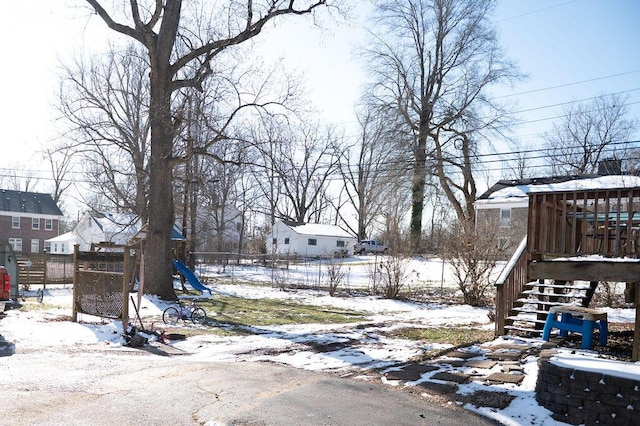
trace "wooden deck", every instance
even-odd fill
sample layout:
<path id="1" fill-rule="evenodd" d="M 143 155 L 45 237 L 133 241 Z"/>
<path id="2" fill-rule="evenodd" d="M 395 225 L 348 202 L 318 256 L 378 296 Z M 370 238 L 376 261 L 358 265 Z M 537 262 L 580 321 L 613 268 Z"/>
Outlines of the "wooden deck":
<path id="1" fill-rule="evenodd" d="M 574 257 L 565 259 L 555 260 L 538 260 L 529 262 L 528 267 L 528 278 L 531 280 L 551 279 L 561 281 L 586 281 L 591 282 L 595 281 L 600 282 L 606 281 L 611 282 L 635 282 L 640 280 L 640 259 L 624 259 L 621 261 L 612 259 L 604 258 L 600 260 L 591 260 L 591 257 L 587 258 Z"/>
<path id="2" fill-rule="evenodd" d="M 622 188 L 624 189 L 595 190 L 568 192 L 531 193 L 529 197 L 528 224 L 528 252 L 536 259 L 597 255 L 610 258 L 625 257 L 639 258 L 640 252 L 640 188 Z"/>
<path id="3" fill-rule="evenodd" d="M 578 301 L 571 301 L 587 307 L 598 283 L 604 281 L 634 284 L 640 282 L 640 187 L 612 189 L 530 193 L 529 200 L 527 236 L 516 256 L 512 259 L 496 284 L 496 335 L 503 335 L 508 329 L 518 329 L 513 320 L 526 302 L 535 306 L 528 313 L 534 316 L 533 322 L 538 329 L 549 308 L 564 299 L 573 287 L 563 284 L 578 281 L 590 282 L 590 291 Z M 636 312 L 633 359 L 637 361 L 640 357 L 640 315 L 637 309 L 640 304 L 640 285 L 635 285 L 634 297 Z M 534 289 L 536 282 L 538 286 L 551 288 L 550 293 Z M 538 299 L 532 299 L 532 295 L 538 295 Z M 548 281 L 553 285 L 544 285 Z"/>

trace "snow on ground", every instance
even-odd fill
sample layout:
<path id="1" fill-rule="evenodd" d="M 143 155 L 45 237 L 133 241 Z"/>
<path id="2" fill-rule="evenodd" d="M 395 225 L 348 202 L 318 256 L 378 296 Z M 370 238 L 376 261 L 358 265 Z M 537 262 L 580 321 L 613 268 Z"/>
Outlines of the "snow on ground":
<path id="1" fill-rule="evenodd" d="M 413 303 L 367 296 L 330 297 L 324 292 L 311 289 L 283 291 L 274 286 L 254 286 L 243 284 L 209 284 L 216 294 L 228 294 L 250 299 L 264 298 L 293 300 L 302 303 L 355 310 L 367 314 L 367 320 L 357 324 L 307 324 L 261 327 L 252 330 L 252 334 L 224 336 L 203 334 L 172 343 L 174 347 L 189 353 L 192 360 L 215 362 L 226 361 L 269 361 L 314 371 L 344 371 L 383 369 L 406 361 L 427 351 L 446 349 L 445 345 L 385 337 L 384 331 L 403 326 L 421 327 L 454 325 L 493 328 L 488 316 L 488 309 L 459 305 Z M 38 374 L 44 385 L 56 389 L 73 378 L 56 375 L 56 363 L 67 362 L 72 355 L 78 375 L 99 380 L 98 368 L 118 368 L 118 360 L 130 353 L 131 349 L 125 347 L 121 323 L 80 314 L 79 323 L 70 323 L 72 291 L 68 288 L 46 289 L 43 296 L 47 309 L 11 311 L 0 322 L 0 333 L 6 340 L 15 344 L 16 354 L 3 359 L 0 385 L 18 386 L 24 376 Z M 544 425 L 559 424 L 551 418 L 549 411 L 539 406 L 534 398 L 537 373 L 537 359 L 529 356 L 524 363 L 526 378 L 520 385 L 504 384 L 493 388 L 515 395 L 516 399 L 505 409 L 466 407 L 505 424 L 515 425 L 524 423 Z M 145 324 L 152 322 L 161 329 L 161 312 L 170 304 L 145 295 L 139 310 Z M 441 261 L 415 261 L 412 265 L 414 275 L 426 281 L 444 276 Z M 269 270 L 256 267 L 236 268 L 231 272 L 238 282 L 250 280 L 269 282 Z M 350 264 L 351 285 L 366 287 L 368 278 L 367 265 L 361 258 Z M 606 361 L 584 357 L 576 361 L 569 356 L 560 356 L 556 362 L 566 365 L 582 365 L 602 371 L 608 369 Z M 634 322 L 634 312 L 629 309 L 609 310 L 609 322 Z M 296 266 L 295 270 L 301 280 L 313 281 L 319 267 L 310 263 L 306 268 Z M 460 394 L 488 389 L 483 384 L 473 382 L 460 386 Z M 312 350 L 319 345 L 330 345 L 332 350 L 322 351 Z M 32 372 L 28 361 L 39 362 L 40 368 Z M 138 359 L 158 356 L 135 352 Z M 448 278 L 436 286 L 452 286 Z M 36 296 L 33 290 L 25 296 Z M 421 381 L 405 384 L 415 386 Z M 172 357 L 163 362 L 172 362 Z"/>

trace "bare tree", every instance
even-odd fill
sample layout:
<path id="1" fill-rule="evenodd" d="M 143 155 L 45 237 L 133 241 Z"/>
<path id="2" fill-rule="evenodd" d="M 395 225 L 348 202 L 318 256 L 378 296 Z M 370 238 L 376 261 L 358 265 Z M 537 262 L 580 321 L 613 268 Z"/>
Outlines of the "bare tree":
<path id="1" fill-rule="evenodd" d="M 225 162 L 213 161 L 209 159 L 205 174 L 207 179 L 204 183 L 202 194 L 204 205 L 209 213 L 213 232 L 213 241 L 210 247 L 215 251 L 230 251 L 235 248 L 228 245 L 230 236 L 235 236 L 239 231 L 235 224 L 240 222 L 242 212 L 235 206 L 241 204 L 241 200 L 238 182 L 243 169 L 242 165 Z M 238 145 L 227 142 L 218 146 L 218 155 L 222 158 L 232 155 L 237 157 L 242 150 Z"/>
<path id="2" fill-rule="evenodd" d="M 182 254 L 187 260 L 194 259 L 186 254 L 197 250 L 231 250 L 229 243 L 232 236 L 237 244 L 236 232 L 245 233 L 244 215 L 235 207 L 239 205 L 247 206 L 247 191 L 238 191 L 238 180 L 254 162 L 250 157 L 256 151 L 250 148 L 264 142 L 255 136 L 262 117 L 268 118 L 283 112 L 297 101 L 297 90 L 295 79 L 283 78 L 273 79 L 274 71 L 255 64 L 246 53 L 234 55 L 214 70 L 202 86 L 202 91 L 183 89 L 174 103 L 178 106 L 175 120 L 181 122 L 181 130 L 175 145 L 176 156 L 182 157 L 182 164 L 176 168 L 177 184 L 174 191 L 183 199 L 181 212 L 183 232 L 188 241 L 187 246 Z M 236 229 L 238 223 L 242 223 L 240 230 Z"/>
<path id="3" fill-rule="evenodd" d="M 410 234 L 412 252 L 420 251 L 426 176 L 435 165 L 430 159 L 437 159 L 442 170 L 448 161 L 437 157 L 439 153 L 445 153 L 443 140 L 437 153 L 434 139 L 442 135 L 442 130 L 450 128 L 472 107 L 479 109 L 478 104 L 489 103 L 485 93 L 488 87 L 516 76 L 515 68 L 505 57 L 497 42 L 495 32 L 488 21 L 495 2 L 482 0 L 390 0 L 377 2 L 375 43 L 365 56 L 371 60 L 377 83 L 372 90 L 379 103 L 389 109 L 389 115 L 397 114 L 403 121 L 406 133 L 411 135 L 411 143 L 407 148 L 411 155 L 412 172 Z M 455 191 L 445 190 L 450 201 L 456 202 Z M 459 133 L 470 129 L 457 128 Z"/>
<path id="4" fill-rule="evenodd" d="M 308 126 L 301 124 L 299 128 L 295 128 L 289 136 L 288 143 L 281 146 L 282 150 L 277 158 L 271 159 L 276 163 L 272 166 L 276 172 L 283 200 L 277 207 L 277 214 L 279 218 L 300 223 L 307 221 L 318 221 L 323 209 L 326 205 L 323 201 L 327 183 L 336 170 L 339 153 L 338 143 L 333 129 L 328 128 L 324 130 L 320 129 L 316 126 Z"/>
<path id="5" fill-rule="evenodd" d="M 39 182 L 39 178 L 36 176 L 36 172 L 23 165 L 17 165 L 16 167 L 5 174 L 2 179 L 2 185 L 7 189 L 11 189 L 17 191 L 24 191 L 26 192 L 33 191 Z"/>
<path id="6" fill-rule="evenodd" d="M 150 148 L 149 143 L 150 124 L 149 119 L 148 64 L 140 48 L 134 45 L 129 45 L 123 50 L 112 46 L 105 56 L 91 58 L 88 62 L 78 58 L 72 66 L 63 66 L 64 75 L 60 87 L 58 106 L 60 113 L 71 129 L 65 137 L 69 139 L 64 148 L 68 156 L 77 156 L 90 187 L 102 202 L 119 211 L 130 212 L 140 217 L 143 222 L 147 220 L 147 198 Z"/>
<path id="7" fill-rule="evenodd" d="M 454 277 L 459 289 L 463 295 L 464 303 L 474 306 L 484 306 L 487 301 L 485 296 L 492 283 L 490 279 L 503 253 L 498 249 L 497 238 L 494 234 L 488 234 L 478 235 L 479 230 L 469 222 L 451 224 L 449 230 L 448 243 L 444 249 L 444 257 L 452 264 Z"/>
<path id="8" fill-rule="evenodd" d="M 258 35 L 267 23 L 278 17 L 286 15 L 305 15 L 326 4 L 326 0 L 311 0 L 304 2 L 292 0 L 252 1 L 242 6 L 234 2 L 223 2 L 212 5 L 205 15 L 218 20 L 206 26 L 206 34 L 196 36 L 196 30 L 180 24 L 183 16 L 192 13 L 195 21 L 205 19 L 200 4 L 190 4 L 188 9 L 183 9 L 182 0 L 150 1 L 141 6 L 137 0 L 129 0 L 129 12 L 119 16 L 120 6 L 107 11 L 100 0 L 86 0 L 91 7 L 110 29 L 127 36 L 140 43 L 147 51 L 150 69 L 150 115 L 151 143 L 149 193 L 149 212 L 147 244 L 154 249 L 147 252 L 148 259 L 145 263 L 145 275 L 149 284 L 146 291 L 167 299 L 176 299 L 171 277 L 171 232 L 174 220 L 174 209 L 172 193 L 174 156 L 174 143 L 176 130 L 172 115 L 172 94 L 183 88 L 200 88 L 211 72 L 211 63 L 221 59 L 223 53 Z"/>
<path id="9" fill-rule="evenodd" d="M 524 179 L 532 176 L 532 165 L 535 160 L 531 152 L 525 148 L 522 144 L 515 141 L 509 141 L 508 144 L 510 151 L 510 157 L 502 162 L 503 178 L 508 179 Z"/>
<path id="10" fill-rule="evenodd" d="M 256 144 L 257 150 L 256 166 L 251 169 L 255 185 L 259 192 L 263 201 L 259 209 L 264 214 L 267 219 L 267 224 L 271 226 L 275 223 L 277 216 L 277 208 L 280 203 L 281 195 L 277 166 L 281 160 L 280 154 L 283 150 L 281 145 L 285 143 L 282 135 L 285 131 L 286 123 L 280 117 L 266 116 L 261 126 L 256 126 L 251 128 L 251 139 L 261 142 Z"/>
<path id="11" fill-rule="evenodd" d="M 55 203 L 63 210 L 62 197 L 66 190 L 71 186 L 73 182 L 69 177 L 73 165 L 72 160 L 72 154 L 64 147 L 56 149 L 47 149 L 43 154 L 45 160 L 49 163 L 53 184 L 52 193 L 52 197 Z"/>
<path id="12" fill-rule="evenodd" d="M 346 192 L 349 203 L 356 212 L 357 220 L 357 228 L 354 232 L 359 240 L 369 238 L 374 220 L 381 215 L 386 215 L 388 211 L 383 210 L 383 206 L 389 198 L 393 198 L 392 204 L 396 204 L 396 197 L 391 197 L 395 185 L 402 180 L 405 169 L 404 162 L 399 160 L 397 134 L 390 125 L 388 117 L 377 113 L 374 109 L 365 107 L 358 116 L 360 131 L 358 142 L 344 151 L 339 159 L 338 166 L 340 174 L 345 182 L 344 188 Z M 349 222 L 343 218 L 344 223 Z"/>
<path id="13" fill-rule="evenodd" d="M 636 146 L 631 146 L 623 160 L 623 169 L 625 174 L 640 176 L 640 147 Z"/>
<path id="14" fill-rule="evenodd" d="M 549 166 L 553 174 L 584 174 L 595 173 L 601 160 L 608 158 L 624 158 L 623 152 L 630 147 L 626 143 L 631 133 L 637 126 L 637 122 L 629 117 L 629 111 L 626 104 L 627 98 L 618 94 L 599 96 L 588 102 L 571 104 L 565 108 L 560 120 L 553 125 L 553 131 L 546 135 L 547 158 Z"/>

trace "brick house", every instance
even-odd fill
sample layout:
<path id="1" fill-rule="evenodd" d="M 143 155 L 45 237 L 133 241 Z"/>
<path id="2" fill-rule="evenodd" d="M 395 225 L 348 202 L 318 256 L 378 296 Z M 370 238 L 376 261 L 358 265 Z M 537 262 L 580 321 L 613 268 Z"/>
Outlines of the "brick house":
<path id="1" fill-rule="evenodd" d="M 16 253 L 41 253 L 46 249 L 45 240 L 59 235 L 60 222 L 64 215 L 49 194 L 0 189 L 1 198 L 0 203 L 0 239 L 9 242 Z"/>

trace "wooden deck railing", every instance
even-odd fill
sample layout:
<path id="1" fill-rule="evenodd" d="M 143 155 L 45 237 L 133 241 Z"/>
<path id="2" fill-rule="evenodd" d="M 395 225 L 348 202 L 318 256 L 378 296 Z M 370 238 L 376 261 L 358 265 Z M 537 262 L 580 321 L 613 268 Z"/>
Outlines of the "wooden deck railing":
<path id="1" fill-rule="evenodd" d="M 582 256 L 596 254 L 606 257 L 640 257 L 640 188 L 622 188 L 618 189 L 530 193 L 529 200 L 528 237 L 529 235 L 528 250 L 533 258 Z"/>
<path id="2" fill-rule="evenodd" d="M 527 244 L 527 238 L 526 235 L 503 270 L 496 282 L 496 299 L 495 304 L 496 308 L 495 331 L 496 336 L 500 336 L 505 334 L 505 321 L 515 302 L 524 289 L 525 284 L 528 282 L 527 266 L 529 257 L 526 250 Z"/>

